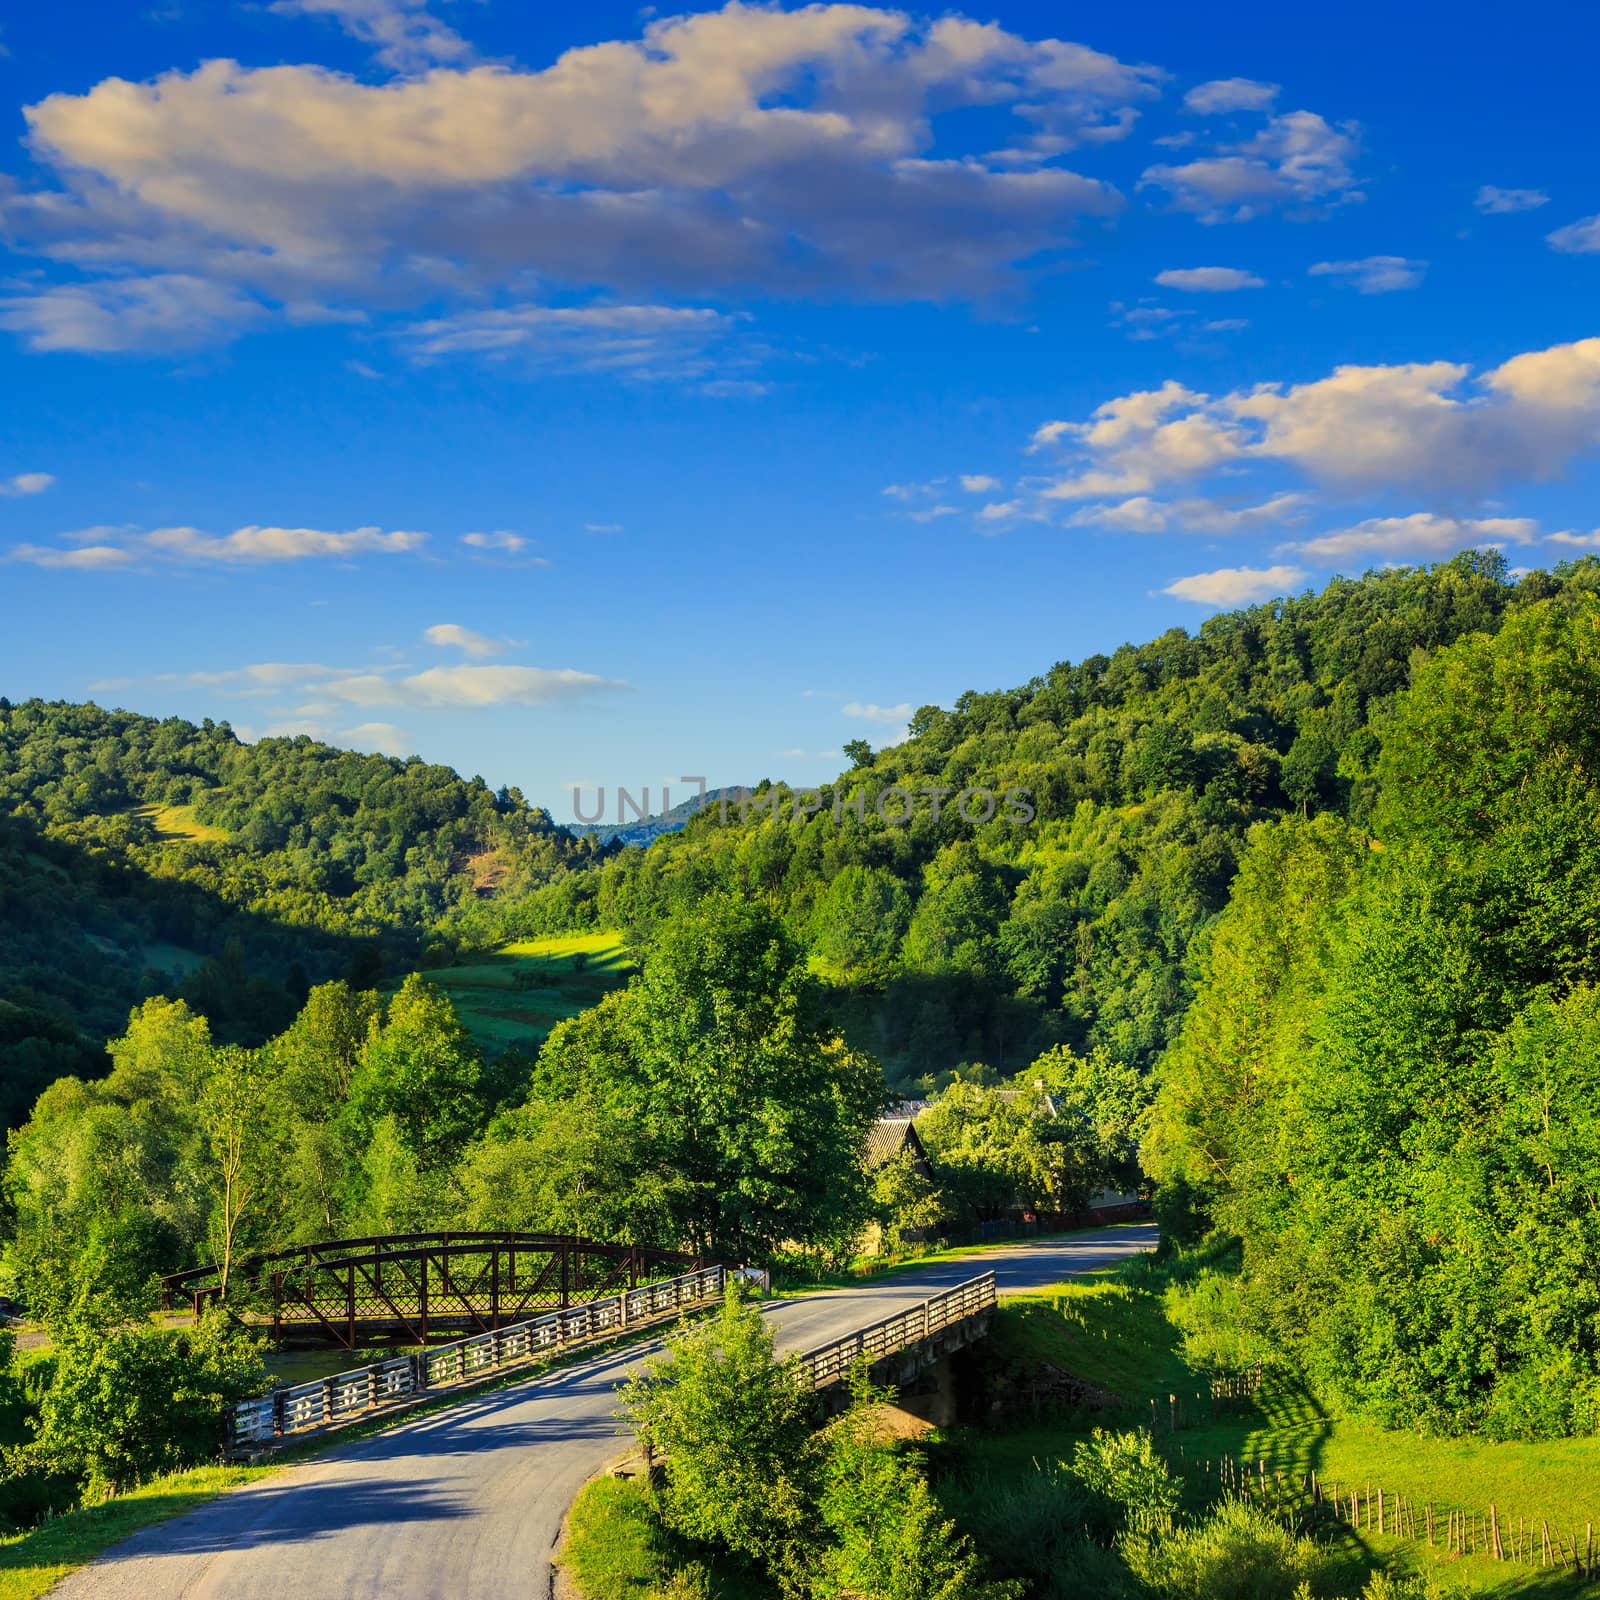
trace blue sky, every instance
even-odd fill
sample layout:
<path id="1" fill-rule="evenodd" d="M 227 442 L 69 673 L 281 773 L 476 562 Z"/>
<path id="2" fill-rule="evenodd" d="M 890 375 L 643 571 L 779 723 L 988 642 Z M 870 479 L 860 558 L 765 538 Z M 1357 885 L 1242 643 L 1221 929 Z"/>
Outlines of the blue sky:
<path id="1" fill-rule="evenodd" d="M 0 691 L 227 719 L 248 736 L 293 730 L 451 763 L 571 815 L 571 785 L 828 778 L 848 738 L 895 739 L 910 707 L 1022 681 L 1052 664 L 1343 573 L 1492 543 L 1529 568 L 1600 547 L 1600 183 L 1591 148 L 1592 11 L 1576 4 L 1378 6 L 1006 5 L 938 15 L 869 5 L 703 9 L 514 6 L 502 0 L 83 3 L 9 17 L 0 31 Z"/>

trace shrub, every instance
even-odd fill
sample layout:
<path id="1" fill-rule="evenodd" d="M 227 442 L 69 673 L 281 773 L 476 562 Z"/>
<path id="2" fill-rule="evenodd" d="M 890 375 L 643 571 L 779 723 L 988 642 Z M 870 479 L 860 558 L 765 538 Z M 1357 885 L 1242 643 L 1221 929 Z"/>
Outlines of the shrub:
<path id="1" fill-rule="evenodd" d="M 1243 1501 L 1227 1500 L 1199 1525 L 1156 1533 L 1136 1533 L 1121 1539 L 1119 1548 L 1133 1576 L 1151 1600 L 1309 1600 L 1309 1595 L 1334 1594 L 1339 1572 L 1334 1557 L 1309 1539 L 1292 1535 L 1268 1515 Z"/>
<path id="2" fill-rule="evenodd" d="M 1181 1480 L 1174 1479 L 1147 1431 L 1113 1433 L 1097 1429 L 1089 1440 L 1079 1441 L 1070 1470 L 1087 1495 L 1083 1516 L 1085 1532 L 1106 1542 L 1128 1530 L 1141 1534 L 1169 1528 L 1181 1494 Z"/>
<path id="3" fill-rule="evenodd" d="M 54 1381 L 42 1400 L 34 1441 L 8 1453 L 8 1468 L 67 1472 L 82 1480 L 88 1498 L 127 1489 L 156 1474 L 195 1465 L 215 1458 L 222 1444 L 222 1414 L 226 1408 L 263 1390 L 266 1381 L 258 1341 L 210 1318 L 190 1330 L 172 1332 L 143 1327 L 80 1332 L 60 1346 Z"/>

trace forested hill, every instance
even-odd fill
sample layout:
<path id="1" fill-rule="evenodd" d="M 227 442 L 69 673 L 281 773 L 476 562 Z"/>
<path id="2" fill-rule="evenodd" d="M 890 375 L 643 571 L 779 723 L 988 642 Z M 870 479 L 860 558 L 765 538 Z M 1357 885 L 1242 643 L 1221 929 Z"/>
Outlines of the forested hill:
<path id="1" fill-rule="evenodd" d="M 903 1084 L 968 1063 L 1012 1073 L 1058 1039 L 1148 1068 L 1172 1039 L 1193 987 L 1197 942 L 1225 903 L 1250 826 L 1286 812 L 1336 813 L 1363 824 L 1376 803 L 1376 733 L 1420 660 L 1466 634 L 1497 631 L 1508 614 L 1564 591 L 1600 588 L 1600 563 L 1592 558 L 1512 580 L 1499 554 L 1470 552 L 1432 569 L 1394 570 L 1332 583 L 1320 592 L 1209 618 L 1194 636 L 1175 628 L 1151 643 L 1060 665 L 1014 690 L 964 694 L 951 709 L 919 709 L 905 744 L 877 752 L 853 745 L 857 767 L 823 790 L 821 811 L 798 820 L 786 794 L 779 811 L 700 815 L 683 831 L 493 909 L 504 933 L 618 925 L 641 935 L 720 885 L 763 898 L 809 943 L 815 965 L 845 990 L 843 1009 L 854 1042 L 879 1054 Z M 1038 816 L 1031 823 L 963 821 L 954 793 L 970 786 L 1027 788 Z M 890 787 L 946 789 L 936 821 L 930 797 L 919 798 L 909 825 L 888 827 L 874 816 L 872 798 Z M 864 822 L 831 804 L 860 790 L 869 796 Z"/>
<path id="2" fill-rule="evenodd" d="M 256 1041 L 286 1024 L 312 982 L 341 975 L 367 982 L 414 967 L 440 922 L 469 902 L 497 893 L 518 894 L 589 860 L 591 849 L 510 790 L 493 791 L 442 766 L 339 750 L 304 737 L 242 743 L 227 725 L 152 719 L 90 705 L 0 700 L 0 1055 L 6 1063 L 4 1109 L 9 1115 L 60 1070 L 88 1070 L 135 1000 L 153 992 L 183 993 L 222 1036 Z"/>

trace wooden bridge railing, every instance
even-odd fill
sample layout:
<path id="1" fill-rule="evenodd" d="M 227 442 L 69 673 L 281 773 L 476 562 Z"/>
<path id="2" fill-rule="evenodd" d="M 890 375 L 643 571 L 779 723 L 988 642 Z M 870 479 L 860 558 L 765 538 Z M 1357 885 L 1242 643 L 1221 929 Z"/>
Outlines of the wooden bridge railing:
<path id="1" fill-rule="evenodd" d="M 869 1365 L 912 1347 L 997 1305 L 995 1274 L 991 1270 L 901 1312 L 834 1341 L 803 1353 L 798 1359 L 801 1374 L 812 1389 L 821 1389 L 844 1378 L 856 1362 L 865 1357 Z"/>

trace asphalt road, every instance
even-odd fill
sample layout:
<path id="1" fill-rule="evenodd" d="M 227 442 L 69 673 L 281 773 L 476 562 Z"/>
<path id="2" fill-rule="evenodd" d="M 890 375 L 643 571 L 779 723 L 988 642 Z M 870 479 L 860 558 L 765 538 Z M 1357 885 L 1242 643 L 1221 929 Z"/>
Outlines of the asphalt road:
<path id="1" fill-rule="evenodd" d="M 625 1448 L 614 1414 L 616 1385 L 660 1345 L 630 1347 L 420 1418 L 228 1494 L 194 1512 L 134 1536 L 51 1592 L 62 1600 L 449 1600 L 542 1600 L 549 1594 L 549 1558 L 567 1509 L 581 1486 Z M 820 1345 L 986 1270 L 994 1270 L 1001 1294 L 1039 1287 L 1154 1246 L 1155 1227 L 1143 1225 L 1085 1233 L 924 1268 L 856 1288 L 774 1303 L 768 1308 L 782 1351 Z"/>

